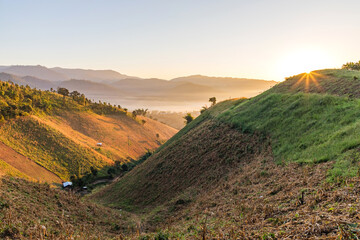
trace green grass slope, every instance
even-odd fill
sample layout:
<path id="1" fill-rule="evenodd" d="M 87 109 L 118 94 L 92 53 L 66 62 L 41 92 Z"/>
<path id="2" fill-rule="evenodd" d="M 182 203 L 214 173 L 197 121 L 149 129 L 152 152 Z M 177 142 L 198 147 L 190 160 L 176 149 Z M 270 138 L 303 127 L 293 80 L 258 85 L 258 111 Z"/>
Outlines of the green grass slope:
<path id="1" fill-rule="evenodd" d="M 360 91 L 359 93 L 360 83 L 360 71 L 355 71 L 343 69 L 327 69 L 321 70 L 314 71 L 309 74 L 301 74 L 287 78 L 284 82 L 275 86 L 267 92 L 288 93 L 304 92 L 311 93 L 325 93 L 338 96 L 351 97 L 356 98 L 360 97 Z"/>
<path id="2" fill-rule="evenodd" d="M 256 97 L 237 105 L 218 116 L 221 121 L 229 123 L 244 132 L 259 132 L 271 137 L 273 152 L 275 159 L 278 163 L 285 162 L 298 162 L 315 163 L 336 160 L 334 169 L 330 171 L 329 177 L 334 178 L 338 176 L 354 176 L 358 170 L 357 162 L 360 143 L 359 133 L 360 101 L 357 97 L 360 93 L 360 76 L 359 72 L 344 70 L 325 70 L 314 72 L 306 83 L 306 74 L 297 75 L 278 85 L 272 89 Z"/>
<path id="3" fill-rule="evenodd" d="M 358 97 L 359 72 L 344 70 L 323 70 L 314 72 L 311 76 L 300 74 L 253 98 L 227 101 L 212 107 L 180 131 L 147 160 L 113 184 L 94 194 L 91 198 L 105 205 L 124 208 L 142 215 L 146 226 L 167 226 L 171 223 L 175 226 L 185 219 L 188 229 L 182 229 L 182 233 L 194 230 L 199 238 L 202 233 L 208 235 L 206 220 L 199 225 L 199 218 L 206 215 L 205 219 L 211 218 L 213 226 L 217 225 L 219 232 L 207 236 L 225 238 L 219 233 L 226 230 L 231 235 L 231 228 L 238 234 L 236 238 L 255 238 L 272 239 L 271 231 L 275 231 L 277 237 L 304 238 L 311 236 L 339 236 L 348 230 L 351 235 L 351 225 L 339 226 L 331 219 L 337 215 L 349 224 L 357 220 L 355 215 L 347 215 L 350 210 L 346 207 L 337 212 L 333 210 L 332 204 L 338 205 L 341 198 L 348 205 L 355 204 L 358 193 L 353 192 L 355 198 L 348 198 L 346 193 L 341 193 L 342 183 L 336 185 L 341 178 L 355 176 L 358 171 L 360 101 Z M 321 230 L 305 232 L 306 222 L 327 211 L 331 213 L 328 217 L 329 229 L 325 229 L 326 221 L 318 221 Z M 338 199 L 316 195 L 320 191 L 338 191 Z M 301 192 L 306 190 L 307 199 L 306 204 L 301 199 Z M 331 180 L 335 183 L 329 187 L 323 187 L 327 180 Z M 210 208 L 214 208 L 215 215 L 207 214 Z M 221 214 L 226 209 L 232 209 L 228 215 Z M 316 211 L 305 212 L 305 206 Z M 265 223 L 269 223 L 270 230 L 264 229 Z M 299 214 L 307 214 L 298 222 Z M 244 228 L 239 227 L 237 223 L 243 221 Z M 253 206 L 245 204 L 250 198 Z M 291 233 L 289 225 L 295 224 Z M 274 222 L 265 222 L 270 218 Z M 304 228 L 295 228 L 296 224 Z M 249 230 L 244 236 L 240 234 Z M 275 201 L 274 205 L 268 203 Z"/>

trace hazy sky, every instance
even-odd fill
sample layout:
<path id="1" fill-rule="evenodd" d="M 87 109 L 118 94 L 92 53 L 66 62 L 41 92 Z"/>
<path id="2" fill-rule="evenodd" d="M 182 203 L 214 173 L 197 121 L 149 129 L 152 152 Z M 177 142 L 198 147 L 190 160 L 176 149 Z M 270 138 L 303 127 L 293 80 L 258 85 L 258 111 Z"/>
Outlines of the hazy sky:
<path id="1" fill-rule="evenodd" d="M 360 1 L 304 0 L 247 0 L 108 0 L 104 1 L 78 0 L 45 1 L 33 0 L 0 0 L 0 65 L 44 65 L 50 67 L 60 66 L 74 68 L 113 69 L 125 74 L 143 77 L 155 77 L 169 79 L 175 77 L 196 74 L 281 80 L 286 76 L 317 68 L 327 68 L 340 67 L 344 62 L 360 60 Z"/>

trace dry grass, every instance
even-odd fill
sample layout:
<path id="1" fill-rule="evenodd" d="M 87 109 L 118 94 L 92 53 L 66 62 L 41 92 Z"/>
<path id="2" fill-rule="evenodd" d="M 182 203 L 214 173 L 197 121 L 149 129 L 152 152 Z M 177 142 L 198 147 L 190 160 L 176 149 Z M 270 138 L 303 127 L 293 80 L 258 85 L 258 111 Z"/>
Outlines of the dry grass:
<path id="1" fill-rule="evenodd" d="M 48 185 L 29 182 L 20 179 L 8 178 L 2 178 L 0 181 L 0 238 L 3 239 L 104 239 L 123 239 L 124 235 L 132 236 L 136 226 L 130 215 L 120 211 L 114 210 L 83 201 L 77 196 L 69 192 L 61 190 L 51 189 Z"/>
<path id="2" fill-rule="evenodd" d="M 164 224 L 172 234 L 181 233 L 187 238 L 200 239 L 204 234 L 209 239 L 340 239 L 355 239 L 359 234 L 359 215 L 360 181 L 358 177 L 335 183 L 327 183 L 325 173 L 332 163 L 327 163 L 310 166 L 306 165 L 291 164 L 287 166 L 280 166 L 274 165 L 271 159 L 265 162 L 262 155 L 257 160 L 242 166 L 229 176 L 230 181 L 221 181 L 214 190 L 205 193 L 189 206 L 177 213 Z"/>
<path id="3" fill-rule="evenodd" d="M 119 206 L 127 208 L 137 208 L 142 209 L 146 207 L 153 208 L 162 204 L 172 199 L 190 187 L 197 188 L 206 188 L 210 187 L 229 173 L 233 164 L 240 161 L 246 162 L 248 158 L 252 158 L 258 150 L 253 136 L 249 135 L 245 135 L 240 132 L 230 129 L 230 127 L 211 121 L 206 121 L 200 127 L 196 128 L 179 139 L 181 140 L 167 147 L 165 151 L 161 151 L 155 154 L 124 177 L 106 188 L 92 197 L 110 206 Z"/>
<path id="4" fill-rule="evenodd" d="M 165 141 L 174 135 L 178 131 L 159 122 L 139 116 L 138 119 L 143 119 L 147 122 L 143 125 L 124 115 L 112 115 L 104 116 L 91 113 L 81 112 L 63 112 L 55 117 L 49 117 L 45 119 L 46 123 L 59 130 L 65 135 L 80 144 L 94 149 L 98 141 L 104 144 L 100 153 L 105 157 L 113 161 L 126 159 L 128 157 L 135 159 L 145 153 L 149 149 L 156 149 L 159 145 L 159 140 Z M 155 137 L 157 132 L 160 136 L 159 138 Z M 130 140 L 130 146 L 128 146 L 128 140 Z"/>
<path id="5" fill-rule="evenodd" d="M 30 116 L 8 121 L 0 126 L 0 157 L 7 163 L 29 177 L 40 181 L 53 182 L 61 182 L 60 178 L 66 181 L 72 175 L 82 175 L 92 166 L 98 168 L 113 164 L 116 160 L 127 161 L 127 157 L 137 158 L 148 150 L 157 148 L 161 142 L 166 140 L 175 134 L 176 130 L 158 122 L 148 119 L 146 123 L 142 125 L 128 117 L 122 115 L 116 116 L 101 116 L 93 113 L 64 111 L 60 116 Z M 104 146 L 100 148 L 96 146 L 96 142 L 102 142 Z M 158 132 L 160 137 L 155 136 Z M 130 140 L 128 145 L 128 135 Z"/>
<path id="6" fill-rule="evenodd" d="M 332 167 L 333 162 L 314 164 L 300 164 L 276 165 L 273 159 L 271 146 L 266 138 L 256 135 L 243 134 L 236 130 L 215 121 L 206 121 L 200 126 L 190 131 L 177 143 L 156 155 L 118 182 L 93 196 L 104 201 L 110 206 L 124 207 L 139 214 L 142 220 L 138 227 L 143 236 L 155 237 L 160 229 L 168 235 L 170 239 L 340 239 L 350 239 L 359 233 L 360 214 L 358 214 L 360 194 L 360 179 L 356 178 L 344 180 L 340 179 L 332 183 L 326 181 L 327 170 Z M 194 143 L 188 147 L 188 142 Z"/>

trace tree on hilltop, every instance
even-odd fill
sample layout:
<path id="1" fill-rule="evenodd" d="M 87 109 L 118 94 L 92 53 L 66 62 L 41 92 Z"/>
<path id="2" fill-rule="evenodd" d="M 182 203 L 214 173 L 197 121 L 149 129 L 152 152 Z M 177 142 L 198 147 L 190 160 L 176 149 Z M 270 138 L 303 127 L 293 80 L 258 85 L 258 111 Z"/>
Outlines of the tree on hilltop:
<path id="1" fill-rule="evenodd" d="M 208 108 L 206 105 L 205 106 L 204 105 L 200 111 L 200 115 L 201 114 L 207 110 Z"/>
<path id="2" fill-rule="evenodd" d="M 360 68 L 360 61 L 356 62 L 349 62 L 345 64 L 344 63 L 342 67 L 343 69 L 354 70 L 358 70 L 359 72 Z"/>
<path id="3" fill-rule="evenodd" d="M 213 103 L 212 104 L 213 107 L 216 103 L 216 97 L 211 97 L 210 99 L 209 97 L 209 102 Z"/>
<path id="4" fill-rule="evenodd" d="M 191 114 L 192 113 L 187 113 L 184 117 L 185 121 L 186 119 L 185 123 L 188 124 L 195 119 L 194 118 Z"/>
<path id="5" fill-rule="evenodd" d="M 69 90 L 65 88 L 60 88 L 60 86 L 57 90 L 57 93 L 62 95 L 65 96 L 69 96 Z"/>
<path id="6" fill-rule="evenodd" d="M 80 96 L 81 94 L 77 91 L 72 91 L 70 94 L 71 97 L 75 99 L 76 98 Z"/>

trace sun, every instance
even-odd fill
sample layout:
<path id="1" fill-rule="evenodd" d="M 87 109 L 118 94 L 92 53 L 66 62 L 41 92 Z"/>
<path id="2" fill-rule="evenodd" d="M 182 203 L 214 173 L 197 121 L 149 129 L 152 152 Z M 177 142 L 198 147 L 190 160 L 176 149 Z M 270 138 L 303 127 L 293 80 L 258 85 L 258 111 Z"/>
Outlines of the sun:
<path id="1" fill-rule="evenodd" d="M 331 58 L 326 54 L 317 50 L 313 50 L 309 49 L 305 50 L 303 49 L 287 54 L 280 60 L 278 65 L 279 73 L 283 78 L 303 73 L 310 74 L 312 71 L 327 68 L 332 65 Z"/>
<path id="2" fill-rule="evenodd" d="M 320 74 L 315 72 L 310 72 L 306 73 L 303 73 L 301 77 L 299 79 L 292 87 L 292 89 L 293 89 L 302 84 L 304 85 L 304 88 L 305 92 L 309 92 L 310 84 L 314 84 L 318 91 L 322 91 L 322 89 L 319 83 L 318 82 L 317 78 L 323 77 L 324 76 Z"/>

